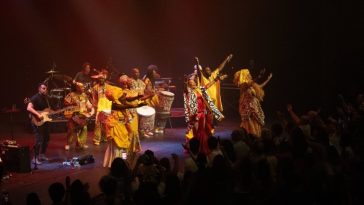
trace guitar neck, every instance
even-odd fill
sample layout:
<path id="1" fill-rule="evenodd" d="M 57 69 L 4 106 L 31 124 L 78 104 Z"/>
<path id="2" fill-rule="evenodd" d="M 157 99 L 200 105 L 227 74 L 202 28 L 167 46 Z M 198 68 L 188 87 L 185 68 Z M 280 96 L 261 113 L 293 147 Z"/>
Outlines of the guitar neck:
<path id="1" fill-rule="evenodd" d="M 62 109 L 55 111 L 54 111 L 48 114 L 50 114 L 51 115 L 61 113 L 67 110 L 74 110 L 78 109 L 78 106 L 68 106 L 70 107 L 66 107 Z"/>

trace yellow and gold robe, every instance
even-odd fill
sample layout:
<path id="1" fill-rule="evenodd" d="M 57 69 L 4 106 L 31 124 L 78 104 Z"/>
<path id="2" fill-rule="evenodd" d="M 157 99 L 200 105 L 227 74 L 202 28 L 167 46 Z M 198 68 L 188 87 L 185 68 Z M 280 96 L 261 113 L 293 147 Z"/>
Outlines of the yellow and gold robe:
<path id="1" fill-rule="evenodd" d="M 223 110 L 222 102 L 221 100 L 220 85 L 221 85 L 220 81 L 217 81 L 211 86 L 207 89 L 207 92 L 210 97 L 215 105 L 221 113 Z M 202 74 L 204 73 L 201 72 L 201 86 L 205 86 L 206 85 L 210 82 L 217 78 L 217 77 L 219 73 L 219 69 L 215 69 L 211 74 L 209 78 L 208 78 Z"/>

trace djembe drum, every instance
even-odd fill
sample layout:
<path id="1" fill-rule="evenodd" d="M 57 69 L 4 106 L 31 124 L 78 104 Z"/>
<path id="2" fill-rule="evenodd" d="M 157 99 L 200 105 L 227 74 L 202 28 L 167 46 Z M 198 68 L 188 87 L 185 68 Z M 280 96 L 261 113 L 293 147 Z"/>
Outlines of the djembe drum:
<path id="1" fill-rule="evenodd" d="M 138 127 L 139 125 L 139 130 L 142 132 L 150 132 L 154 130 L 155 117 L 155 113 L 156 113 L 154 108 L 149 106 L 143 106 L 136 109 L 137 115 L 138 113 L 139 122 Z"/>
<path id="2" fill-rule="evenodd" d="M 157 112 L 156 117 L 156 127 L 155 132 L 158 133 L 163 133 L 166 125 L 167 120 L 169 120 L 170 116 L 170 112 L 174 99 L 174 94 L 168 91 L 160 91 L 158 94 L 158 99 L 159 103 L 156 108 Z"/>

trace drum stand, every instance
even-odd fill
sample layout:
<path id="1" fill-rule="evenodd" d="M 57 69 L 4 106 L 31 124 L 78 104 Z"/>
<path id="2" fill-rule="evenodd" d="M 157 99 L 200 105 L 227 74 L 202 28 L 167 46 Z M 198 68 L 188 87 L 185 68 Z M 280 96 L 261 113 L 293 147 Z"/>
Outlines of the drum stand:
<path id="1" fill-rule="evenodd" d="M 155 133 L 162 134 L 163 134 L 166 126 L 167 121 L 168 121 L 171 128 L 172 128 L 171 119 L 170 120 L 171 115 L 170 112 L 166 113 L 162 112 L 158 113 L 157 111 L 156 115 L 155 132 Z"/>

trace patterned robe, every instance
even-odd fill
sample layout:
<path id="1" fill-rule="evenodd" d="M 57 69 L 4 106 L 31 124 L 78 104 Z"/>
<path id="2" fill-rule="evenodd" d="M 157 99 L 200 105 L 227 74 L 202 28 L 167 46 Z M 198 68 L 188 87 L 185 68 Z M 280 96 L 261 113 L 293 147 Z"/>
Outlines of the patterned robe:
<path id="1" fill-rule="evenodd" d="M 187 138 L 197 137 L 200 142 L 200 152 L 207 154 L 209 153 L 209 150 L 207 142 L 208 141 L 208 137 L 212 136 L 212 130 L 213 130 L 212 126 L 207 118 L 211 112 L 215 119 L 220 120 L 225 116 L 221 113 L 218 109 L 213 102 L 207 93 L 206 89 L 204 87 L 200 87 L 193 90 L 188 88 L 188 92 L 184 93 L 184 100 L 185 118 L 186 122 L 190 125 L 188 131 Z"/>
<path id="2" fill-rule="evenodd" d="M 241 118 L 241 122 L 240 127 L 244 128 L 249 134 L 253 134 L 254 136 L 259 137 L 261 136 L 261 130 L 265 123 L 265 118 L 264 113 L 261 107 L 260 100 L 257 98 L 255 89 L 251 86 L 249 86 L 242 84 L 240 87 L 239 111 Z"/>
<path id="3" fill-rule="evenodd" d="M 64 102 L 65 105 L 77 105 L 79 108 L 78 112 L 72 113 L 70 114 L 72 115 L 65 114 L 66 118 L 68 118 L 67 127 L 67 145 L 71 145 L 75 140 L 76 142 L 76 146 L 81 148 L 86 144 L 87 136 L 87 128 L 86 117 L 83 116 L 82 113 L 87 113 L 89 107 L 92 107 L 92 104 L 89 102 L 87 94 L 84 93 L 80 94 L 75 92 L 71 92 L 65 97 Z M 78 121 L 74 119 L 81 119 L 82 123 L 76 122 Z"/>

